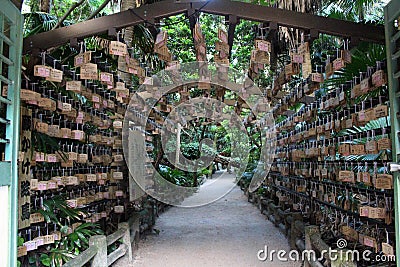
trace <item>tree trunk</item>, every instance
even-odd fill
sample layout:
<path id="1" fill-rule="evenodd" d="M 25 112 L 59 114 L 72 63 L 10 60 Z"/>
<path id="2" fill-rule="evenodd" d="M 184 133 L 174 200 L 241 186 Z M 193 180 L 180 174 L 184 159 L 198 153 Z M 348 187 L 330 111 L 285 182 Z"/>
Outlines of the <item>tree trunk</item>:
<path id="1" fill-rule="evenodd" d="M 79 1 L 74 3 L 64 15 L 60 18 L 58 22 L 52 29 L 53 30 L 57 28 L 63 24 L 63 23 L 67 18 L 74 10 L 85 2 L 85 0 L 79 0 Z"/>
<path id="2" fill-rule="evenodd" d="M 51 9 L 51 0 L 40 0 L 40 10 L 41 12 L 50 13 Z"/>
<path id="3" fill-rule="evenodd" d="M 107 5 L 111 0 L 105 0 L 102 5 L 91 14 L 87 19 L 88 20 L 93 18 L 99 14 Z"/>
<path id="4" fill-rule="evenodd" d="M 207 125 L 203 125 L 203 128 L 200 136 L 199 143 L 200 143 L 199 146 L 199 150 L 201 153 L 202 145 L 201 140 L 204 139 L 205 132 L 207 128 Z M 194 177 L 193 186 L 196 187 L 198 186 L 198 178 L 197 171 L 195 171 L 193 175 L 194 175 Z M 199 159 L 196 160 L 197 162 L 196 166 L 198 166 L 198 163 Z"/>

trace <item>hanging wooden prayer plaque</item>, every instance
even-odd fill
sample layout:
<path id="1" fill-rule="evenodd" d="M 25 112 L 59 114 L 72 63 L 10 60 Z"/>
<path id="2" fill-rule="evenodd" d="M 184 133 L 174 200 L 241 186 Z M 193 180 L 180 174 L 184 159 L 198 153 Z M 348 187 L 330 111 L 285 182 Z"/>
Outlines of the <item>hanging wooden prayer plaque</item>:
<path id="1" fill-rule="evenodd" d="M 362 94 L 361 90 L 361 86 L 360 84 L 356 84 L 356 86 L 355 84 L 351 90 L 351 98 L 354 98 L 360 96 Z"/>
<path id="2" fill-rule="evenodd" d="M 50 72 L 50 76 L 45 78 L 47 81 L 58 82 L 62 82 L 63 78 L 63 71 L 55 69 L 51 69 Z"/>
<path id="3" fill-rule="evenodd" d="M 388 138 L 382 138 L 377 141 L 378 149 L 379 151 L 384 150 L 390 150 L 391 148 L 391 140 Z"/>
<path id="4" fill-rule="evenodd" d="M 329 62 L 329 63 L 326 64 L 325 67 L 326 78 L 328 79 L 329 78 L 333 75 L 334 71 L 333 66 L 333 64 Z"/>
<path id="5" fill-rule="evenodd" d="M 79 92 L 81 91 L 81 87 L 82 85 L 81 81 L 67 81 L 66 84 L 66 90 L 69 91 Z"/>
<path id="6" fill-rule="evenodd" d="M 382 70 L 377 70 L 372 76 L 372 83 L 375 87 L 379 87 L 385 85 L 387 80 L 386 73 Z"/>
<path id="7" fill-rule="evenodd" d="M 217 41 L 215 44 L 215 49 L 218 51 L 222 51 L 226 53 L 229 53 L 229 48 L 230 48 L 228 44 L 226 43 L 220 42 L 222 41 Z"/>
<path id="8" fill-rule="evenodd" d="M 323 75 L 320 73 L 312 73 L 311 76 L 311 81 L 313 82 L 322 83 L 324 80 Z"/>
<path id="9" fill-rule="evenodd" d="M 105 72 L 100 72 L 99 76 L 99 80 L 102 82 L 106 83 L 107 84 L 113 85 L 113 74 Z"/>
<path id="10" fill-rule="evenodd" d="M 300 64 L 304 63 L 304 55 L 302 54 L 297 53 L 293 53 L 291 56 L 291 59 L 292 63 L 296 63 Z"/>
<path id="11" fill-rule="evenodd" d="M 41 98 L 39 93 L 29 90 L 25 89 L 21 89 L 20 92 L 20 99 L 23 101 L 37 101 Z"/>
<path id="12" fill-rule="evenodd" d="M 386 189 L 388 190 L 393 189 L 393 176 L 389 174 L 377 174 L 377 177 L 375 181 L 375 188 L 380 189 Z"/>
<path id="13" fill-rule="evenodd" d="M 346 225 L 343 225 L 341 228 L 341 232 L 346 238 L 347 239 L 355 241 L 358 241 L 358 232 L 354 229 L 353 228 Z"/>
<path id="14" fill-rule="evenodd" d="M 355 182 L 355 178 L 354 173 L 353 171 L 339 171 L 338 177 L 338 181 L 353 183 Z"/>
<path id="15" fill-rule="evenodd" d="M 218 29 L 218 39 L 222 41 L 224 43 L 228 43 L 228 36 L 226 32 L 221 29 Z"/>
<path id="16" fill-rule="evenodd" d="M 361 82 L 361 92 L 364 94 L 368 92 L 371 88 L 371 82 L 370 78 L 365 78 L 367 79 L 363 79 Z"/>
<path id="17" fill-rule="evenodd" d="M 378 105 L 378 106 L 374 108 L 375 115 L 376 119 L 379 118 L 383 117 L 387 117 L 388 115 L 388 106 L 384 105 Z"/>
<path id="18" fill-rule="evenodd" d="M 287 80 L 290 76 L 298 74 L 300 72 L 299 65 L 295 63 L 292 63 L 285 65 L 285 72 L 286 78 Z"/>
<path id="19" fill-rule="evenodd" d="M 127 45 L 124 43 L 117 41 L 111 41 L 110 43 L 109 50 L 109 54 L 113 55 L 122 56 L 126 55 L 127 53 Z"/>
<path id="20" fill-rule="evenodd" d="M 267 64 L 271 63 L 270 62 L 270 60 L 269 53 L 264 51 L 258 50 L 254 49 L 256 50 L 252 50 L 251 57 L 251 61 L 258 63 Z"/>
<path id="21" fill-rule="evenodd" d="M 161 31 L 157 34 L 155 42 L 155 47 L 161 47 L 166 45 L 167 39 L 167 32 L 165 31 Z"/>
<path id="22" fill-rule="evenodd" d="M 271 52 L 271 43 L 267 41 L 263 40 L 255 40 L 255 48 L 258 50 L 266 52 Z"/>
<path id="23" fill-rule="evenodd" d="M 134 58 L 130 57 L 131 56 L 126 55 L 125 59 L 127 66 L 131 68 L 135 68 L 135 67 L 139 66 L 139 62 Z"/>
<path id="24" fill-rule="evenodd" d="M 370 140 L 372 141 L 367 141 L 365 145 L 365 149 L 367 154 L 377 154 L 378 152 L 377 142 L 374 140 Z"/>
<path id="25" fill-rule="evenodd" d="M 312 71 L 311 57 L 309 52 L 308 52 L 304 54 L 304 61 L 302 65 L 302 70 L 303 78 L 306 79 L 311 75 Z"/>
<path id="26" fill-rule="evenodd" d="M 43 65 L 35 65 L 34 68 L 34 76 L 42 77 L 47 78 L 45 77 L 50 77 L 51 72 L 51 68 L 47 66 Z"/>
<path id="27" fill-rule="evenodd" d="M 80 79 L 86 80 L 85 79 L 97 80 L 98 78 L 97 68 L 97 64 L 89 63 L 85 64 L 80 67 Z"/>
<path id="28" fill-rule="evenodd" d="M 345 63 L 346 64 L 350 64 L 352 61 L 352 56 L 350 51 L 348 50 L 341 50 L 341 57 Z"/>
<path id="29" fill-rule="evenodd" d="M 220 58 L 221 57 L 217 54 L 215 54 L 214 57 L 214 62 L 218 64 L 225 65 L 229 65 L 229 59 L 227 58 L 222 58 L 224 59 Z"/>
<path id="30" fill-rule="evenodd" d="M 334 60 L 333 63 L 333 67 L 334 71 L 340 70 L 341 69 L 345 67 L 345 63 L 343 59 L 342 58 L 338 58 Z"/>
<path id="31" fill-rule="evenodd" d="M 18 168 L 18 228 L 21 229 L 30 226 L 30 211 L 31 189 L 32 189 L 30 172 L 32 161 L 31 157 L 32 149 L 31 134 L 32 114 L 32 110 L 26 108 L 22 108 L 21 113 L 22 118 L 21 121 L 21 125 L 22 133 L 20 139 L 20 152 Z"/>
<path id="32" fill-rule="evenodd" d="M 38 106 L 44 109 L 44 110 L 55 111 L 56 109 L 56 102 L 54 100 L 47 98 L 40 98 L 38 101 Z"/>
<path id="33" fill-rule="evenodd" d="M 307 42 L 303 42 L 305 43 L 300 44 L 298 48 L 298 53 L 301 54 L 305 55 L 306 54 L 310 52 L 309 45 L 309 43 Z"/>
<path id="34" fill-rule="evenodd" d="M 394 255 L 394 250 L 393 246 L 389 245 L 391 244 L 386 243 L 382 243 L 382 252 L 386 255 L 390 256 Z"/>
<path id="35" fill-rule="evenodd" d="M 89 63 L 91 60 L 91 51 L 86 51 L 88 52 L 81 53 L 75 56 L 74 59 L 74 65 L 75 67 L 79 67 L 84 64 Z"/>

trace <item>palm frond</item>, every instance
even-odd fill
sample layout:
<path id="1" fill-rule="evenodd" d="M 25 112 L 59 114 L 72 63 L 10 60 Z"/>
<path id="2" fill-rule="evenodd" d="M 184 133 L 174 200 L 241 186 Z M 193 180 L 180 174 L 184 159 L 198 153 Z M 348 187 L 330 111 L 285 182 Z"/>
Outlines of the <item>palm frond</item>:
<path id="1" fill-rule="evenodd" d="M 24 18 L 24 30 L 23 34 L 25 38 L 29 36 L 34 35 L 38 33 L 48 31 L 52 29 L 58 22 L 58 18 L 55 16 L 42 12 L 31 12 L 23 14 Z M 64 21 L 62 26 L 67 26 L 71 24 L 69 21 Z"/>
<path id="2" fill-rule="evenodd" d="M 353 79 L 354 76 L 358 77 L 360 72 L 360 71 L 365 72 L 368 66 L 375 66 L 377 61 L 381 61 L 385 59 L 385 47 L 380 45 L 368 43 L 363 43 L 357 48 L 352 51 L 352 62 L 344 68 L 340 70 L 335 72 L 334 76 L 324 82 L 324 85 L 328 87 L 338 87 L 342 84 Z"/>

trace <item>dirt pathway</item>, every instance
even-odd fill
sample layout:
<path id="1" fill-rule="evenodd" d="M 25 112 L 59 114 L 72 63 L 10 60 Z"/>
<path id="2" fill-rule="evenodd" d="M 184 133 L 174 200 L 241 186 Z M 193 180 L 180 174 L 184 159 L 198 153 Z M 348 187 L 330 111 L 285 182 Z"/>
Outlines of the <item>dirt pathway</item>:
<path id="1" fill-rule="evenodd" d="M 150 235 L 139 243 L 139 250 L 135 253 L 134 262 L 130 265 L 123 259 L 114 266 L 121 267 L 204 267 L 235 267 L 268 266 L 274 267 L 285 266 L 301 266 L 300 263 L 286 262 L 280 262 L 276 259 L 272 262 L 268 261 L 262 262 L 257 259 L 257 252 L 267 246 L 269 250 L 289 250 L 287 239 L 260 212 L 256 207 L 249 203 L 240 188 L 234 187 L 230 193 L 216 202 L 205 206 L 193 208 L 183 208 L 171 207 L 158 218 L 154 228 L 160 231 L 159 235 Z M 215 186 L 222 185 L 224 183 L 216 183 Z"/>

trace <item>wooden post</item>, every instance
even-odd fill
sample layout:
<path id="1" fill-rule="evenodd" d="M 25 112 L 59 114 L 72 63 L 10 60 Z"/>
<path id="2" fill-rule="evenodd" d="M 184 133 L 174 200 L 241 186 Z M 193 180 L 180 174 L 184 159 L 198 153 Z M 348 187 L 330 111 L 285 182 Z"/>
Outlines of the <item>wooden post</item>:
<path id="1" fill-rule="evenodd" d="M 131 263 L 133 258 L 132 257 L 132 247 L 130 235 L 130 228 L 128 223 L 126 222 L 122 222 L 124 223 L 119 223 L 118 226 L 119 229 L 126 229 L 125 233 L 122 238 L 122 243 L 126 245 L 127 247 L 127 254 L 126 254 L 128 257 L 129 263 Z"/>
<path id="2" fill-rule="evenodd" d="M 311 236 L 314 234 L 319 233 L 319 227 L 317 226 L 308 226 L 306 227 L 305 228 L 305 249 L 310 251 L 313 249 L 312 245 Z M 311 267 L 310 262 L 309 264 L 308 260 L 305 260 L 304 265 L 304 267 Z"/>
<path id="3" fill-rule="evenodd" d="M 290 223 L 291 224 L 290 229 L 290 239 L 289 237 L 291 249 L 297 249 L 296 243 L 298 238 L 300 238 L 302 235 L 304 231 L 304 227 L 303 218 L 300 212 L 293 212 L 292 215 L 292 219 Z"/>
<path id="4" fill-rule="evenodd" d="M 177 128 L 177 136 L 176 143 L 175 166 L 179 166 L 179 159 L 181 143 L 180 144 L 181 129 L 182 127 L 180 123 L 178 123 Z"/>
<path id="5" fill-rule="evenodd" d="M 92 236 L 89 241 L 89 246 L 96 246 L 98 250 L 97 254 L 94 257 L 91 264 L 91 267 L 108 267 L 107 258 L 107 245 L 106 236 L 102 235 L 95 235 L 97 236 Z"/>
<path id="6" fill-rule="evenodd" d="M 140 217 L 139 213 L 134 213 L 131 217 L 129 221 L 129 223 L 131 226 L 131 240 L 135 242 L 134 247 L 136 247 L 136 245 L 139 241 L 140 227 Z"/>

